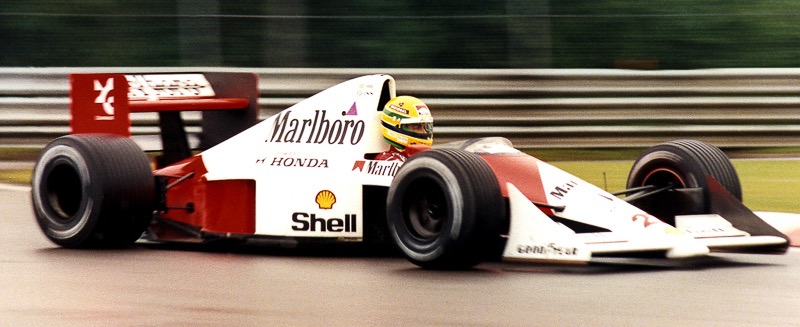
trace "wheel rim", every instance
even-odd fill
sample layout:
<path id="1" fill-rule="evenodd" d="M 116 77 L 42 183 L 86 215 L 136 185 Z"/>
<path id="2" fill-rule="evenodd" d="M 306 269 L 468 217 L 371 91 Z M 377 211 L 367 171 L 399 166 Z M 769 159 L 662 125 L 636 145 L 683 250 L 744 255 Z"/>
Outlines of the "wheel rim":
<path id="1" fill-rule="evenodd" d="M 670 185 L 672 185 L 679 188 L 683 188 L 687 186 L 686 183 L 679 173 L 671 169 L 667 168 L 657 168 L 647 174 L 643 179 L 640 186 L 652 185 L 658 187 L 664 187 Z"/>
<path id="2" fill-rule="evenodd" d="M 433 241 L 442 233 L 444 225 L 449 214 L 449 210 L 445 194 L 441 187 L 433 181 L 424 179 L 413 182 L 410 189 L 418 191 L 411 193 L 406 199 L 403 212 L 410 232 L 416 238 L 427 241 Z"/>
<path id="3" fill-rule="evenodd" d="M 45 181 L 46 192 L 43 199 L 56 215 L 59 218 L 65 221 L 72 219 L 78 212 L 80 208 L 83 195 L 83 189 L 79 174 L 72 165 L 64 164 L 56 164 L 47 175 Z"/>

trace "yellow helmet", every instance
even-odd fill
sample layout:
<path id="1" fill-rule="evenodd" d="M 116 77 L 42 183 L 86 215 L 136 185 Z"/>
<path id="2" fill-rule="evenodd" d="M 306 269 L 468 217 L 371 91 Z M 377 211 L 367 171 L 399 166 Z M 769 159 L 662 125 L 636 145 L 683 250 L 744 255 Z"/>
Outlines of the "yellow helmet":
<path id="1" fill-rule="evenodd" d="M 398 96 L 385 104 L 381 117 L 382 125 L 382 133 L 385 139 L 393 146 L 401 150 L 405 149 L 406 146 L 414 144 L 421 144 L 431 146 L 433 137 L 433 119 L 426 104 L 417 98 L 410 96 Z"/>

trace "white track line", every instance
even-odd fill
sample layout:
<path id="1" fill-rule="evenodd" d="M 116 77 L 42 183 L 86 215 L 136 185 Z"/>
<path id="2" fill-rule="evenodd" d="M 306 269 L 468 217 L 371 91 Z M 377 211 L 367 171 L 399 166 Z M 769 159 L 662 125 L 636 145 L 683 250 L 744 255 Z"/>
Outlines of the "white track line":
<path id="1" fill-rule="evenodd" d="M 0 183 L 0 191 L 4 191 L 25 192 L 29 192 L 31 191 L 31 187 L 29 186 L 12 184 Z"/>

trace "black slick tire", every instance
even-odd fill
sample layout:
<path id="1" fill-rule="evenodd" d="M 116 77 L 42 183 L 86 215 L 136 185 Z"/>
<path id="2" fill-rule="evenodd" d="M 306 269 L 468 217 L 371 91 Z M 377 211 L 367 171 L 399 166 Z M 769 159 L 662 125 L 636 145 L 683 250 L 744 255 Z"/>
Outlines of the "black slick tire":
<path id="1" fill-rule="evenodd" d="M 34 169 L 32 179 L 32 200 L 35 216 L 38 224 L 48 239 L 61 246 L 71 248 L 96 248 L 119 247 L 131 244 L 139 238 L 150 222 L 155 205 L 155 183 L 147 155 L 130 139 L 117 136 L 97 134 L 67 135 L 54 140 L 43 149 Z"/>
<path id="2" fill-rule="evenodd" d="M 718 148 L 705 142 L 694 140 L 679 140 L 660 144 L 645 150 L 634 163 L 628 177 L 627 188 L 631 188 L 649 185 L 654 185 L 659 187 L 666 186 L 671 183 L 678 188 L 703 188 L 703 202 L 708 203 L 709 190 L 706 176 L 711 176 L 716 180 L 741 202 L 742 196 L 741 185 L 735 169 L 727 156 Z M 672 204 L 662 204 L 667 207 Z"/>
<path id="3" fill-rule="evenodd" d="M 501 230 L 506 217 L 506 203 L 502 197 L 496 177 L 486 162 L 476 154 L 456 149 L 438 149 L 421 153 L 408 160 L 397 173 L 389 189 L 387 197 L 387 223 L 390 235 L 407 259 L 418 266 L 429 269 L 466 269 L 498 255 Z"/>

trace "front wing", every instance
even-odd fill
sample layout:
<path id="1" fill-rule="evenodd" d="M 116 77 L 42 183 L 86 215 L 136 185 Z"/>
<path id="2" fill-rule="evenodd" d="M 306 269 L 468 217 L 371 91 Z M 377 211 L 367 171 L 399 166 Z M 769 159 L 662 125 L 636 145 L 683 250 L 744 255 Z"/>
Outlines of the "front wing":
<path id="1" fill-rule="evenodd" d="M 596 256 L 640 257 L 646 255 L 659 255 L 669 259 L 675 259 L 705 256 L 712 252 L 736 252 L 785 253 L 788 247 L 788 239 L 765 223 L 745 208 L 752 216 L 733 213 L 733 223 L 719 214 L 683 216 L 676 217 L 676 228 L 663 223 L 654 224 L 639 230 L 628 230 L 588 233 L 577 233 L 547 216 L 539 209 L 512 184 L 507 183 L 510 208 L 510 227 L 507 243 L 503 253 L 503 261 L 527 262 L 586 263 Z M 731 199 L 719 199 L 711 201 L 726 201 Z M 758 219 L 761 223 L 751 221 L 753 218 Z M 734 206 L 733 211 L 743 210 Z M 711 206 L 720 207 L 719 202 Z"/>

